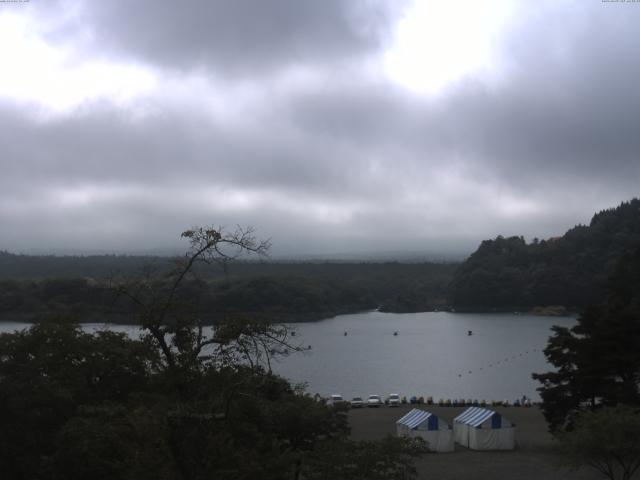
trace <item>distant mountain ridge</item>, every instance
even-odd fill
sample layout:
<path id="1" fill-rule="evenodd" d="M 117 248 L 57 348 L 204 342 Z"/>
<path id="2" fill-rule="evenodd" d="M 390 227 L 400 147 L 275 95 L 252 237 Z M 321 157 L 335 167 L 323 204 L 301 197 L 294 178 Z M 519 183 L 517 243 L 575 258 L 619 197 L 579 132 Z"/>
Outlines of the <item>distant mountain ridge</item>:
<path id="1" fill-rule="evenodd" d="M 640 248 L 640 200 L 635 198 L 616 207 L 596 213 L 588 226 L 579 225 L 566 232 L 563 236 L 545 240 L 534 240 L 527 245 L 523 237 L 501 237 L 483 241 L 475 252 L 459 266 L 449 287 L 452 304 L 457 309 L 508 310 L 530 308 L 539 306 L 560 305 L 576 310 L 604 299 L 607 281 L 619 258 L 624 254 Z"/>
<path id="2" fill-rule="evenodd" d="M 151 264 L 160 264 L 164 266 L 170 262 L 169 258 L 146 256 L 108 255 L 68 256 L 14 254 L 0 249 L 0 280 L 29 280 L 47 278 L 72 278 L 89 277 L 103 279 L 108 278 L 113 271 L 128 272 L 138 271 L 141 267 Z"/>

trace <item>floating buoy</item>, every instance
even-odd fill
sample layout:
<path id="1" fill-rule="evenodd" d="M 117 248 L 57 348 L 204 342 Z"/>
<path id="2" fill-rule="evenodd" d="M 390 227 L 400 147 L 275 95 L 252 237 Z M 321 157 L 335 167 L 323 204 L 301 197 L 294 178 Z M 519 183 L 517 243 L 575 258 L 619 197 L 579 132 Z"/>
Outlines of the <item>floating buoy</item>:
<path id="1" fill-rule="evenodd" d="M 346 335 L 348 334 L 345 330 L 344 335 L 344 336 L 348 336 Z"/>
<path id="2" fill-rule="evenodd" d="M 468 336 L 472 336 L 473 334 L 472 330 L 468 330 Z"/>
<path id="3" fill-rule="evenodd" d="M 398 333 L 396 330 L 393 335 L 396 336 L 398 335 Z"/>

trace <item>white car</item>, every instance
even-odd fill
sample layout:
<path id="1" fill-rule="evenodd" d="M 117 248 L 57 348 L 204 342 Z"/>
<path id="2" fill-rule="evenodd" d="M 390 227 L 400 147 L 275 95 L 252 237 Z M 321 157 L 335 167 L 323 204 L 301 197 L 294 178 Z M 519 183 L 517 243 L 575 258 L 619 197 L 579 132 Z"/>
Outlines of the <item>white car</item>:
<path id="1" fill-rule="evenodd" d="M 332 394 L 329 400 L 329 404 L 332 405 L 337 405 L 344 402 L 342 395 L 338 394 Z"/>
<path id="2" fill-rule="evenodd" d="M 353 397 L 351 401 L 351 407 L 354 408 L 361 408 L 364 406 L 364 402 L 362 398 L 360 397 Z"/>
<path id="3" fill-rule="evenodd" d="M 393 393 L 389 395 L 388 400 L 388 405 L 391 407 L 396 407 L 400 406 L 401 402 L 400 396 L 397 394 Z"/>
<path id="4" fill-rule="evenodd" d="M 379 395 L 369 395 L 367 402 L 367 406 L 370 407 L 379 407 L 383 405 L 383 401 Z"/>

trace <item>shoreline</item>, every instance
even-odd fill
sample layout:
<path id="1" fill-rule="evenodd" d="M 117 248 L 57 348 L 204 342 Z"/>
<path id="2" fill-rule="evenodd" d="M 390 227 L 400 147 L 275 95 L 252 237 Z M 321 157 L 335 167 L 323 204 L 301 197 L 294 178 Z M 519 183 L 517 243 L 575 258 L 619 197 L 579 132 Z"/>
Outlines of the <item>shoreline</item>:
<path id="1" fill-rule="evenodd" d="M 227 316 L 249 317 L 269 321 L 275 324 L 285 324 L 312 323 L 332 319 L 339 316 L 373 312 L 396 315 L 412 315 L 420 313 L 448 313 L 457 315 L 476 314 L 493 314 L 518 315 L 565 318 L 578 316 L 579 312 L 575 310 L 566 310 L 561 313 L 545 310 L 549 307 L 537 307 L 531 310 L 503 309 L 461 309 L 445 308 L 411 312 L 409 311 L 397 312 L 375 309 L 329 312 L 316 312 L 305 314 L 287 313 L 235 312 L 206 315 L 203 326 L 215 326 L 216 321 Z M 139 326 L 139 322 L 130 319 L 128 314 L 114 313 L 105 313 L 91 316 L 78 322 L 69 322 L 78 324 L 101 323 L 118 325 Z M 40 318 L 46 317 L 48 313 L 25 313 L 0 313 L 0 323 L 18 323 L 33 324 Z"/>

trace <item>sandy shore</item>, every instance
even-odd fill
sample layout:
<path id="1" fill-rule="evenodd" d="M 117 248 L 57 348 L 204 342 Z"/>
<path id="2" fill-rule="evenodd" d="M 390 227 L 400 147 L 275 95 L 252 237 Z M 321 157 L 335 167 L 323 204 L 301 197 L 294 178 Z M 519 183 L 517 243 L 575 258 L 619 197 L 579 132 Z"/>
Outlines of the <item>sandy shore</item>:
<path id="1" fill-rule="evenodd" d="M 469 450 L 456 444 L 456 452 L 450 453 L 425 455 L 416 462 L 420 479 L 439 480 L 477 479 L 498 480 L 591 480 L 603 478 L 594 471 L 587 469 L 572 471 L 562 466 L 562 458 L 555 450 L 554 440 L 548 432 L 545 420 L 538 408 L 495 407 L 494 409 L 516 424 L 516 450 L 505 452 L 481 452 Z M 359 440 L 370 440 L 382 438 L 387 434 L 395 434 L 395 421 L 413 407 L 404 405 L 397 408 L 390 407 L 353 409 L 349 413 L 352 438 Z M 429 406 L 424 405 L 416 407 L 432 412 L 450 423 L 465 408 Z"/>

